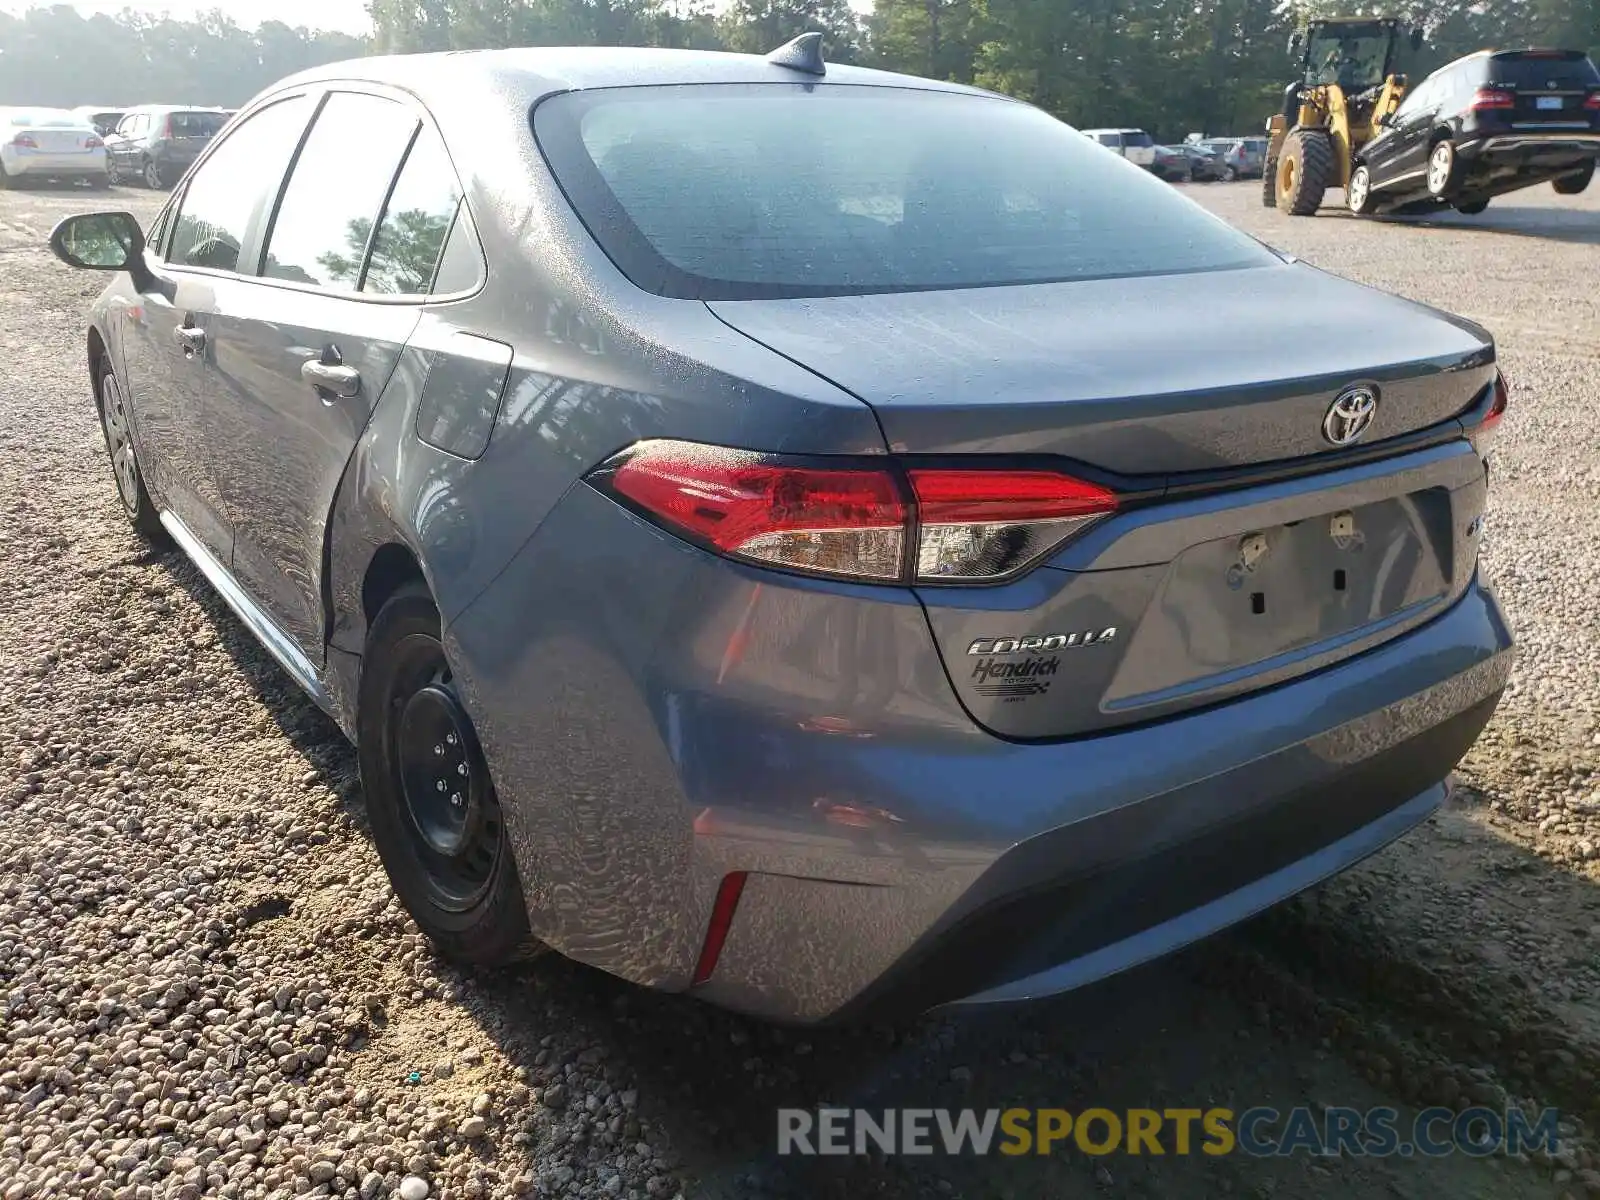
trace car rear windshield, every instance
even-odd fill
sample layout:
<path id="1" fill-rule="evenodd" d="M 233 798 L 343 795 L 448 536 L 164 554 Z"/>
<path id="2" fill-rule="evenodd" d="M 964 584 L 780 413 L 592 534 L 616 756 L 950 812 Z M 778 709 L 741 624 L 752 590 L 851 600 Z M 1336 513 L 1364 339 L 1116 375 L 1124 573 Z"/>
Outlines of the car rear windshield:
<path id="1" fill-rule="evenodd" d="M 224 114 L 208 112 L 173 112 L 168 119 L 168 129 L 171 137 L 213 137 L 221 128 L 228 118 Z"/>
<path id="2" fill-rule="evenodd" d="M 1125 146 L 1134 147 L 1149 147 L 1154 145 L 1151 135 L 1142 131 L 1133 131 L 1124 133 L 1123 137 Z"/>
<path id="3" fill-rule="evenodd" d="M 1600 85 L 1600 74 L 1589 57 L 1579 54 L 1535 54 L 1512 54 L 1495 56 L 1491 70 L 1492 81 L 1534 90 L 1548 88 L 1586 88 Z"/>
<path id="4" fill-rule="evenodd" d="M 565 93 L 538 105 L 533 120 L 541 147 L 580 218 L 612 261 L 635 284 L 658 295 L 702 299 L 748 299 L 957 288 L 1231 269 L 1274 264 L 1270 252 L 1131 164 L 1036 109 L 999 98 L 876 86 L 771 84 L 640 87 Z"/>

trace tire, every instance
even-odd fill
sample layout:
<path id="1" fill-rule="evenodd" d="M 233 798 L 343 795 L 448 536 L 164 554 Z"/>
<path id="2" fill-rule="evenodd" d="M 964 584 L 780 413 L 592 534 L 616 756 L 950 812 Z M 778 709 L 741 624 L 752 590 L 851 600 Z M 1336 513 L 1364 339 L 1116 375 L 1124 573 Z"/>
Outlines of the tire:
<path id="1" fill-rule="evenodd" d="M 1236 169 L 1230 165 L 1224 167 L 1222 178 L 1223 182 L 1235 182 L 1239 177 Z"/>
<path id="2" fill-rule="evenodd" d="M 482 966 L 501 965 L 522 956 L 530 942 L 527 909 L 499 804 L 471 720 L 459 700 L 440 638 L 440 617 L 431 597 L 421 584 L 409 584 L 388 599 L 370 625 L 363 662 L 357 723 L 358 756 L 366 806 L 377 851 L 405 908 L 443 955 L 458 962 Z"/>
<path id="3" fill-rule="evenodd" d="M 100 191 L 108 190 L 111 186 L 111 181 L 108 173 L 101 175 L 94 175 L 89 177 L 88 183 L 91 190 Z"/>
<path id="4" fill-rule="evenodd" d="M 108 185 L 114 187 L 120 185 L 122 181 L 120 174 L 115 161 L 108 156 L 107 175 Z"/>
<path id="5" fill-rule="evenodd" d="M 119 498 L 130 523 L 137 534 L 150 544 L 164 548 L 171 545 L 171 540 L 160 520 L 159 515 L 145 486 L 124 390 L 114 370 L 102 362 L 96 399 L 97 408 Z"/>
<path id="6" fill-rule="evenodd" d="M 1326 191 L 1335 177 L 1333 148 L 1329 137 L 1318 129 L 1300 129 L 1292 132 L 1285 142 L 1274 177 L 1277 208 L 1286 214 L 1300 216 L 1314 215 L 1320 206 Z"/>
<path id="7" fill-rule="evenodd" d="M 1453 144 L 1448 138 L 1440 138 L 1430 147 L 1426 179 L 1428 193 L 1436 199 L 1444 199 L 1457 188 L 1460 178 L 1460 168 Z"/>
<path id="8" fill-rule="evenodd" d="M 1264 164 L 1262 191 L 1262 201 L 1263 207 L 1270 208 L 1276 207 L 1276 180 L 1278 159 L 1270 157 Z"/>
<path id="9" fill-rule="evenodd" d="M 165 180 L 159 164 L 155 160 L 147 158 L 144 162 L 142 169 L 142 177 L 146 187 L 152 190 L 163 190 L 166 186 Z"/>
<path id="10" fill-rule="evenodd" d="M 1372 194 L 1370 173 L 1366 165 L 1358 165 L 1352 172 L 1350 183 L 1346 190 L 1347 207 L 1355 215 L 1369 215 L 1375 210 L 1374 198 Z"/>
<path id="11" fill-rule="evenodd" d="M 1455 210 L 1461 214 L 1470 216 L 1477 215 L 1485 211 L 1489 205 L 1489 199 L 1485 198 L 1472 201 L 1465 201 L 1454 205 Z"/>
<path id="12" fill-rule="evenodd" d="M 1575 195 L 1585 191 L 1593 179 L 1596 171 L 1596 163 L 1591 161 L 1574 173 L 1552 180 L 1552 188 L 1558 195 Z"/>

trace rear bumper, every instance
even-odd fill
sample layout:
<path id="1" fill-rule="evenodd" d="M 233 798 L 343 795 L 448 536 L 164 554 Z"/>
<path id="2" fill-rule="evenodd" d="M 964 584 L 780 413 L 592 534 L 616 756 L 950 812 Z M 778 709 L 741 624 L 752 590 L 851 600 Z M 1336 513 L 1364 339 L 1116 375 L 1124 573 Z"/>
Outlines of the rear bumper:
<path id="1" fill-rule="evenodd" d="M 89 178 L 105 176 L 107 172 L 106 152 L 102 151 L 59 153 L 39 151 L 16 151 L 6 156 L 4 163 L 6 171 L 12 175 L 48 177 L 80 177 Z"/>
<path id="2" fill-rule="evenodd" d="M 1593 156 L 1600 155 L 1600 131 L 1570 129 L 1482 134 L 1459 145 L 1458 150 L 1464 160 L 1478 160 L 1493 156 L 1533 156 L 1562 155 Z"/>
<path id="3" fill-rule="evenodd" d="M 446 639 L 505 806 L 535 933 L 563 952 L 641 984 L 688 989 L 719 883 L 728 872 L 749 873 L 735 919 L 703 998 L 774 1019 L 805 1022 L 1027 998 L 1082 985 L 1198 939 L 1361 859 L 1421 820 L 1444 795 L 1442 782 L 1489 718 L 1511 670 L 1511 637 L 1492 593 L 1475 580 L 1458 602 L 1422 628 L 1310 676 L 1186 715 L 1077 740 L 1030 744 L 1004 741 L 978 730 L 956 702 L 915 598 L 744 569 L 683 545 L 580 486 L 563 502 L 490 590 L 450 625 Z"/>

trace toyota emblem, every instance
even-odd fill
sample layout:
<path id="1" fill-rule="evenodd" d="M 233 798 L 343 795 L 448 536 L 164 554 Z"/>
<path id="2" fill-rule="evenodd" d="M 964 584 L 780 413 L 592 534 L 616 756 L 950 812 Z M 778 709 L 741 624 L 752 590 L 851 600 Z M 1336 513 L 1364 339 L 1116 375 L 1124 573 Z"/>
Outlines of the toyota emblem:
<path id="1" fill-rule="evenodd" d="M 1348 387 L 1338 395 L 1328 409 L 1322 424 L 1323 435 L 1330 444 L 1337 446 L 1347 446 L 1356 442 L 1370 427 L 1376 414 L 1379 398 L 1376 388 L 1364 385 Z"/>

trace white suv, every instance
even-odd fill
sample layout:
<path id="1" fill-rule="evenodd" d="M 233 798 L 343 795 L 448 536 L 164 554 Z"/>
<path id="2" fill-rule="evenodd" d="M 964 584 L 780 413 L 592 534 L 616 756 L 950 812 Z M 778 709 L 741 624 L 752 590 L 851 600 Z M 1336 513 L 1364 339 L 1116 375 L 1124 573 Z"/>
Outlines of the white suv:
<path id="1" fill-rule="evenodd" d="M 1153 138 L 1146 132 L 1139 129 L 1126 128 L 1122 129 L 1094 129 L 1081 131 L 1112 151 L 1120 154 L 1135 164 L 1146 167 L 1153 166 L 1156 154 Z"/>

